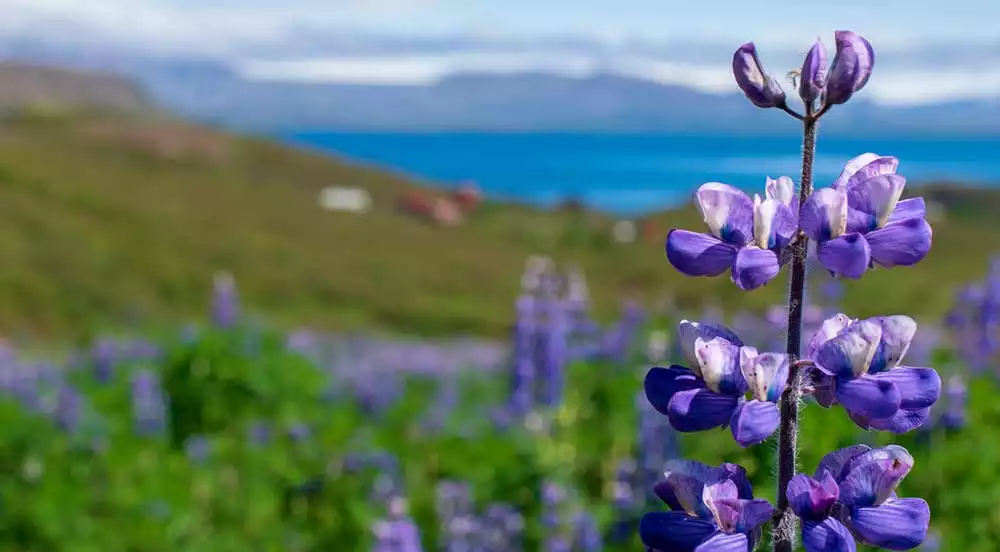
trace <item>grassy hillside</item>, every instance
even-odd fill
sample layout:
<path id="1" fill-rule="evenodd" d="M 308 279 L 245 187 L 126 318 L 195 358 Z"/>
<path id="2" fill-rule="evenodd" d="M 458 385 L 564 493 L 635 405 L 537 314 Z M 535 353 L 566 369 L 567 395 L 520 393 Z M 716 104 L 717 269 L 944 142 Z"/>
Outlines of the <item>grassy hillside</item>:
<path id="1" fill-rule="evenodd" d="M 462 228 L 441 228 L 394 212 L 395 198 L 413 185 L 400 177 L 255 140 L 224 135 L 183 123 L 82 117 L 20 116 L 7 120 L 0 131 L 0 328 L 10 335 L 71 337 L 103 327 L 149 322 L 168 323 L 202 316 L 213 272 L 221 268 L 235 273 L 246 303 L 278 323 L 313 324 L 332 329 L 375 328 L 430 335 L 461 332 L 502 336 L 507 326 L 525 257 L 536 252 L 579 263 L 587 272 L 599 309 L 613 313 L 623 295 L 649 300 L 670 292 L 682 306 L 711 302 L 760 308 L 777 300 L 786 288 L 782 280 L 757 293 L 739 293 L 726 278 L 693 280 L 680 277 L 666 261 L 661 242 L 622 246 L 610 244 L 611 219 L 592 213 L 549 213 L 522 207 L 489 203 Z M 937 189 L 933 195 L 952 209 L 935 228 L 935 248 L 920 269 L 880 271 L 849 287 L 848 301 L 858 315 L 900 310 L 936 316 L 945 310 L 953 286 L 985 272 L 984 255 L 1000 248 L 995 220 L 1000 194 Z M 376 203 L 369 215 L 323 212 L 317 205 L 319 190 L 333 184 L 368 188 Z M 692 209 L 657 216 L 660 226 L 702 227 Z"/>

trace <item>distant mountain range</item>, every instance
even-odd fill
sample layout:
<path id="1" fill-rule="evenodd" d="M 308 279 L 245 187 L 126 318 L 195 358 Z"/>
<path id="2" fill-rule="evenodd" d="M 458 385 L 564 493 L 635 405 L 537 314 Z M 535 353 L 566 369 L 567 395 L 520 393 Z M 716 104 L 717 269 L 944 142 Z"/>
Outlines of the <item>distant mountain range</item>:
<path id="1" fill-rule="evenodd" d="M 253 81 L 242 78 L 224 63 L 201 59 L 128 53 L 120 50 L 52 47 L 25 41 L 0 45 L 0 55 L 20 62 L 117 73 L 136 81 L 158 105 L 182 116 L 238 130 L 273 133 L 307 129 L 385 131 L 418 131 L 441 130 L 493 131 L 697 132 L 779 133 L 797 128 L 776 113 L 755 108 L 736 94 L 712 95 L 679 86 L 667 86 L 649 81 L 612 75 L 571 78 L 542 73 L 504 74 L 454 74 L 430 85 L 359 85 Z M 824 121 L 824 133 L 1000 133 L 1000 99 L 955 102 L 911 107 L 883 107 L 864 100 L 863 94 L 846 109 L 835 109 Z"/>

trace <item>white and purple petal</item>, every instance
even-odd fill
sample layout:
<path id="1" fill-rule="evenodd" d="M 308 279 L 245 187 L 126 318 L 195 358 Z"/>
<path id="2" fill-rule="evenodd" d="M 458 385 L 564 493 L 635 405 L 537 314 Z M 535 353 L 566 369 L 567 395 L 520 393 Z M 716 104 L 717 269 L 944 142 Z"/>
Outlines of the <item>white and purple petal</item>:
<path id="1" fill-rule="evenodd" d="M 861 507 L 853 509 L 850 516 L 850 528 L 853 534 L 866 544 L 890 550 L 910 550 L 920 545 L 926 537 L 930 519 L 930 510 L 927 502 L 919 498 L 893 498 L 876 507 Z"/>
<path id="2" fill-rule="evenodd" d="M 753 201 L 746 193 L 730 185 L 718 182 L 711 182 L 701 185 L 695 194 L 696 204 L 712 234 L 726 242 L 738 246 L 742 246 L 751 240 L 753 235 L 754 213 Z"/>
<path id="3" fill-rule="evenodd" d="M 770 437 L 777 429 L 780 423 L 780 411 L 775 403 L 751 400 L 742 402 L 733 413 L 729 425 L 735 441 L 744 448 L 758 444 Z"/>
<path id="4" fill-rule="evenodd" d="M 890 499 L 901 482 L 913 467 L 913 459 L 906 449 L 897 445 L 871 450 L 852 459 L 846 468 L 844 477 L 840 484 L 840 502 L 851 507 L 864 507 L 877 506 Z"/>
<path id="5" fill-rule="evenodd" d="M 693 552 L 747 552 L 750 548 L 750 542 L 747 535 L 740 533 L 733 533 L 729 534 L 723 533 L 716 533 L 695 548 Z"/>
<path id="6" fill-rule="evenodd" d="M 707 341 L 717 337 L 724 339 L 739 347 L 744 345 L 736 333 L 723 325 L 704 322 L 700 323 L 682 319 L 678 326 L 678 338 L 685 358 L 691 365 L 694 372 L 700 377 L 701 375 L 698 356 L 696 354 L 696 343 L 699 338 Z"/>
<path id="7" fill-rule="evenodd" d="M 759 401 L 777 402 L 786 387 L 789 370 L 788 355 L 776 353 L 764 353 L 755 355 L 750 359 L 744 354 L 740 364 L 741 371 L 752 396 Z"/>
<path id="8" fill-rule="evenodd" d="M 703 431 L 727 425 L 741 398 L 735 395 L 727 395 L 714 393 L 706 389 L 693 389 L 679 392 L 674 395 L 669 404 L 667 414 L 669 422 L 675 430 L 685 433 Z"/>
<path id="9" fill-rule="evenodd" d="M 777 254 L 772 250 L 759 248 L 755 246 L 748 246 L 739 249 L 731 269 L 731 279 L 738 287 L 744 290 L 751 290 L 756 289 L 766 284 L 776 277 L 780 271 L 780 260 Z"/>
<path id="10" fill-rule="evenodd" d="M 852 279 L 860 279 L 869 268 L 871 261 L 871 249 L 865 237 L 859 233 L 850 233 L 827 241 L 821 242 L 817 245 L 817 255 L 822 265 L 835 275 Z"/>
<path id="11" fill-rule="evenodd" d="M 821 325 L 819 329 L 812 337 L 806 348 L 806 358 L 814 358 L 816 353 L 822 345 L 837 335 L 854 321 L 851 318 L 841 312 L 825 320 Z"/>
<path id="12" fill-rule="evenodd" d="M 865 374 L 876 352 L 881 339 L 882 330 L 880 325 L 869 320 L 861 320 L 842 329 L 839 333 L 819 347 L 813 359 L 818 369 L 828 375 L 849 378 Z"/>
<path id="13" fill-rule="evenodd" d="M 897 174 L 887 174 L 870 178 L 847 188 L 849 209 L 862 213 L 867 216 L 861 227 L 852 227 L 849 220 L 848 231 L 868 232 L 883 226 L 887 223 L 897 204 L 905 187 L 905 177 Z"/>
<path id="14" fill-rule="evenodd" d="M 848 161 L 839 177 L 833 182 L 832 187 L 846 190 L 854 185 L 879 175 L 895 174 L 899 163 L 897 157 L 883 156 L 868 152 L 860 155 Z"/>
<path id="15" fill-rule="evenodd" d="M 675 229 L 670 231 L 667 238 L 665 248 L 668 260 L 678 271 L 688 276 L 717 276 L 730 269 L 739 249 L 711 235 L 680 229 Z"/>
<path id="16" fill-rule="evenodd" d="M 933 232 L 929 223 L 921 216 L 892 222 L 877 230 L 867 233 L 866 238 L 870 247 L 872 259 L 879 265 L 888 268 L 896 266 L 911 266 L 923 260 L 932 248 Z"/>
<path id="17" fill-rule="evenodd" d="M 725 338 L 715 337 L 708 339 L 696 337 L 694 350 L 699 372 L 708 389 L 716 393 L 736 395 L 742 395 L 747 389 L 745 380 L 742 375 L 740 367 L 741 359 L 741 348 Z"/>
<path id="18" fill-rule="evenodd" d="M 823 188 L 813 192 L 800 209 L 799 223 L 803 231 L 813 240 L 817 242 L 823 242 L 840 236 L 846 232 L 848 213 L 848 197 L 844 190 L 833 188 Z"/>
<path id="19" fill-rule="evenodd" d="M 711 513 L 703 501 L 703 492 L 706 481 L 718 479 L 718 469 L 706 465 L 696 461 L 676 459 L 668 461 L 665 467 L 665 479 L 657 483 L 653 489 L 656 496 L 675 511 L 681 511 L 693 516 L 709 517 Z"/>
<path id="20" fill-rule="evenodd" d="M 893 315 L 873 318 L 869 320 L 880 325 L 882 333 L 879 345 L 868 371 L 870 373 L 877 373 L 895 367 L 905 355 L 908 350 L 917 330 L 917 325 L 914 319 L 905 315 Z"/>

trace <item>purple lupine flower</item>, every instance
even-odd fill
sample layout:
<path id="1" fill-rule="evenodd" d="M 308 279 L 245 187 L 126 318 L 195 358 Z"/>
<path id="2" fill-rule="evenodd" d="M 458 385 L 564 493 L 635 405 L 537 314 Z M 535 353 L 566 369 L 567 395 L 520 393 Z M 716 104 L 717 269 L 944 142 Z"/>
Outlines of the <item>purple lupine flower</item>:
<path id="1" fill-rule="evenodd" d="M 865 153 L 849 161 L 841 175 L 831 187 L 816 190 L 803 205 L 800 216 L 801 229 L 817 244 L 817 257 L 824 267 L 836 276 L 858 279 L 873 265 L 889 268 L 896 266 L 911 266 L 922 260 L 930 250 L 932 242 L 932 230 L 925 218 L 926 210 L 922 197 L 899 201 L 905 185 L 905 178 L 895 173 L 899 161 L 894 157 L 879 156 L 873 153 Z"/>
<path id="2" fill-rule="evenodd" d="M 826 87 L 828 74 L 826 49 L 822 42 L 818 40 L 806 55 L 800 72 L 799 91 L 800 97 L 806 105 L 811 105 L 819 98 Z"/>
<path id="3" fill-rule="evenodd" d="M 59 388 L 56 396 L 55 407 L 52 413 L 52 417 L 58 427 L 64 431 L 68 432 L 72 432 L 79 427 L 83 414 L 83 398 L 77 389 L 68 385 L 65 385 Z"/>
<path id="4" fill-rule="evenodd" d="M 186 439 L 184 446 L 186 455 L 190 461 L 198 463 L 205 461 L 209 456 L 211 449 L 211 445 L 207 437 L 199 435 L 192 435 Z"/>
<path id="5" fill-rule="evenodd" d="M 768 179 L 765 200 L 756 195 L 752 199 L 742 191 L 730 185 L 716 182 L 703 184 L 695 194 L 696 203 L 711 233 L 707 235 L 675 228 L 667 235 L 666 249 L 668 260 L 680 272 L 689 276 L 717 276 L 728 270 L 734 283 L 742 289 L 749 290 L 762 286 L 774 278 L 786 260 L 783 253 L 797 232 L 797 202 L 794 197 L 794 184 L 790 178 L 783 177 L 776 180 Z"/>
<path id="6" fill-rule="evenodd" d="M 760 527 L 772 518 L 775 509 L 765 499 L 754 499 L 752 489 L 744 468 L 738 465 L 726 463 L 714 468 L 695 461 L 673 461 L 667 466 L 666 479 L 655 487 L 654 492 L 673 511 L 648 513 L 643 516 L 640 523 L 640 536 L 643 543 L 651 549 L 675 552 L 705 552 L 713 550 L 751 551 L 760 535 Z"/>
<path id="7" fill-rule="evenodd" d="M 539 373 L 541 386 L 542 404 L 549 407 L 558 406 L 562 401 L 565 388 L 565 372 L 568 359 L 568 345 L 569 319 L 568 314 L 562 302 L 557 300 L 551 300 L 546 302 L 547 323 L 544 329 L 545 336 Z"/>
<path id="8" fill-rule="evenodd" d="M 91 357 L 93 365 L 93 371 L 95 379 L 101 383 L 107 383 L 113 378 L 114 372 L 114 368 L 117 357 L 117 348 L 115 342 L 109 339 L 99 339 L 93 346 L 91 350 Z"/>
<path id="9" fill-rule="evenodd" d="M 406 513 L 406 504 L 404 499 L 395 496 L 390 502 L 388 519 L 377 522 L 373 528 L 377 538 L 372 552 L 422 552 L 419 530 L 413 521 Z"/>
<path id="10" fill-rule="evenodd" d="M 603 548 L 602 538 L 596 521 L 592 515 L 587 512 L 579 512 L 572 518 L 572 523 L 574 535 L 573 542 L 573 549 L 577 552 L 601 552 Z"/>
<path id="11" fill-rule="evenodd" d="M 821 512 L 833 490 L 827 486 L 830 478 L 837 483 L 836 503 L 831 509 L 831 518 L 836 518 L 861 544 L 892 550 L 909 550 L 920 545 L 927 535 L 930 516 L 928 503 L 921 498 L 899 498 L 895 490 L 912 468 L 913 458 L 904 447 L 894 445 L 873 449 L 864 445 L 854 445 L 828 454 L 821 460 L 813 480 L 820 483 L 821 489 L 814 494 L 794 492 L 803 488 L 799 485 L 794 489 L 790 486 L 788 498 L 797 512 L 801 511 L 812 518 Z M 823 544 L 841 542 L 833 536 L 842 537 L 843 533 L 832 521 L 818 528 L 809 529 L 815 534 L 803 535 L 808 552 L 854 550 L 853 546 L 823 548 Z M 813 542 L 814 548 L 809 548 L 809 542 Z"/>
<path id="12" fill-rule="evenodd" d="M 300 423 L 293 423 L 288 429 L 288 435 L 295 443 L 300 443 L 308 439 L 312 435 L 312 431 L 308 424 Z"/>
<path id="13" fill-rule="evenodd" d="M 966 414 L 968 398 L 968 390 L 961 376 L 957 375 L 952 375 L 949 379 L 944 391 L 945 397 L 945 410 L 941 417 L 941 423 L 948 429 L 959 429 L 965 426 L 966 422 Z"/>
<path id="14" fill-rule="evenodd" d="M 737 84 L 749 100 L 756 106 L 762 108 L 772 108 L 785 106 L 786 98 L 778 80 L 765 72 L 756 50 L 754 43 L 748 42 L 736 50 L 733 57 L 732 67 Z"/>
<path id="15" fill-rule="evenodd" d="M 659 471 L 667 460 L 680 457 L 678 441 L 675 431 L 664 417 L 659 415 L 646 398 L 644 393 L 639 393 L 636 398 L 636 405 L 639 415 L 637 449 L 641 477 L 640 484 L 645 488 L 651 487 L 659 475 Z"/>
<path id="16" fill-rule="evenodd" d="M 885 316 L 855 321 L 843 314 L 837 314 L 826 321 L 808 344 L 806 357 L 815 362 L 815 368 L 811 370 L 814 396 L 822 406 L 827 407 L 837 403 L 842 404 L 852 420 L 862 428 L 905 433 L 923 425 L 929 416 L 931 406 L 938 400 L 941 390 L 941 380 L 934 368 L 919 368 L 899 365 L 909 347 L 917 326 L 913 319 L 904 315 Z"/>
<path id="17" fill-rule="evenodd" d="M 268 423 L 258 421 L 251 424 L 247 433 L 247 437 L 251 444 L 258 446 L 263 446 L 268 444 L 271 439 L 271 428 Z"/>
<path id="18" fill-rule="evenodd" d="M 483 552 L 514 552 L 522 548 L 522 536 L 524 525 L 523 517 L 512 507 L 504 504 L 492 504 L 487 507 L 482 520 L 481 539 L 483 546 Z"/>
<path id="19" fill-rule="evenodd" d="M 167 407 L 164 394 L 156 375 L 151 370 L 139 370 L 132 374 L 131 383 L 133 414 L 135 425 L 135 431 L 140 435 L 148 436 L 158 434 L 166 429 Z"/>
<path id="20" fill-rule="evenodd" d="M 785 388 L 788 372 L 788 359 L 786 355 L 773 353 L 759 353 L 755 348 L 745 346 L 736 334 L 723 326 L 685 321 L 680 322 L 678 339 L 692 368 L 674 365 L 668 368 L 654 367 L 645 375 L 644 388 L 650 404 L 669 419 L 671 425 L 679 432 L 693 432 L 729 426 L 736 441 L 744 448 L 759 443 L 769 437 L 779 426 L 780 416 L 776 403 Z M 743 396 L 749 391 L 752 399 L 746 401 Z"/>
<path id="21" fill-rule="evenodd" d="M 213 282 L 213 292 L 211 306 L 211 315 L 213 323 L 220 328 L 230 328 L 238 322 L 240 313 L 240 308 L 235 281 L 229 273 L 221 272 L 215 275 Z"/>
<path id="22" fill-rule="evenodd" d="M 865 86 L 871 75 L 875 60 L 874 51 L 870 43 L 862 37 L 850 31 L 837 31 L 835 35 L 836 51 L 827 79 L 824 100 L 826 105 L 830 106 L 844 103 Z"/>

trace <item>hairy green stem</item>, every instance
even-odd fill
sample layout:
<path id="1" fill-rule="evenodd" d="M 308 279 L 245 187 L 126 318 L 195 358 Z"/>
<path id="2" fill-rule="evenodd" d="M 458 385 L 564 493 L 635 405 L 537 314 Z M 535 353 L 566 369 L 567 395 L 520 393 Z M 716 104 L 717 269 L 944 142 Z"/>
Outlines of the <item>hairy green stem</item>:
<path id="1" fill-rule="evenodd" d="M 807 237 L 801 233 L 792 246 L 791 270 L 788 303 L 788 323 L 786 349 L 790 363 L 787 386 L 780 400 L 780 417 L 778 454 L 777 511 L 772 532 L 773 552 L 793 552 L 797 529 L 796 519 L 790 509 L 785 490 L 796 471 L 798 427 L 798 407 L 801 391 L 801 365 L 799 357 L 801 353 L 801 328 L 806 271 Z M 803 119 L 803 131 L 802 170 L 800 182 L 799 205 L 803 205 L 812 193 L 812 180 L 818 115 L 809 106 Z"/>

